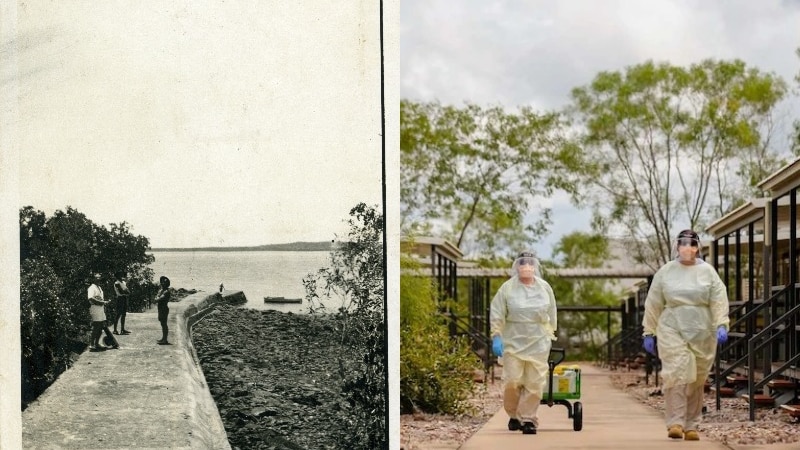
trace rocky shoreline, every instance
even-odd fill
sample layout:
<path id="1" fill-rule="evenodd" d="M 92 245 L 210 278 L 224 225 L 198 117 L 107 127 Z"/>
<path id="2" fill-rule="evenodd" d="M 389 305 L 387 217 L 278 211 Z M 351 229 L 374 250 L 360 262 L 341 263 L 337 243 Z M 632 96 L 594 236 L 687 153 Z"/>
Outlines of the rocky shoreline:
<path id="1" fill-rule="evenodd" d="M 334 348 L 340 337 L 336 330 L 336 319 L 325 316 L 301 315 L 276 311 L 259 311 L 222 304 L 192 327 L 192 339 L 211 393 L 216 403 L 233 449 L 336 449 L 340 438 L 346 431 L 349 405 L 341 399 L 338 374 L 338 364 Z"/>

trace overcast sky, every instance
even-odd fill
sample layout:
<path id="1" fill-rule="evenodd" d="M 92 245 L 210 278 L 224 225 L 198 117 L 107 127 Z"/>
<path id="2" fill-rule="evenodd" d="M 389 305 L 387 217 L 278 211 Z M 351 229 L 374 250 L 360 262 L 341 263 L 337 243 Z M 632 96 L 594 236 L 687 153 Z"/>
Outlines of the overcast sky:
<path id="1" fill-rule="evenodd" d="M 403 0 L 401 11 L 401 97 L 418 101 L 437 100 L 446 104 L 462 105 L 465 101 L 485 105 L 521 106 L 528 105 L 540 110 L 557 110 L 567 105 L 571 88 L 588 84 L 599 71 L 615 71 L 650 60 L 688 66 L 704 59 L 739 59 L 763 71 L 776 73 L 796 87 L 793 77 L 800 71 L 800 61 L 793 52 L 800 46 L 800 0 L 740 0 L 713 2 L 701 0 L 646 1 L 640 0 L 492 1 Z M 550 257 L 552 245 L 564 234 L 578 230 L 589 231 L 589 213 L 576 211 L 563 196 L 556 196 L 549 202 L 553 209 L 552 233 L 534 247 L 542 257 Z M 799 113 L 796 106 L 784 105 L 790 122 Z"/>
<path id="2" fill-rule="evenodd" d="M 359 202 L 381 206 L 381 135 L 379 11 L 376 2 L 258 2 L 165 2 L 155 0 L 132 3 L 80 1 L 72 2 L 24 2 L 18 8 L 16 50 L 17 78 L 13 81 L 18 92 L 19 206 L 30 205 L 49 214 L 71 205 L 97 224 L 128 222 L 155 247 L 251 245 L 297 241 L 323 241 L 345 236 L 349 210 Z"/>

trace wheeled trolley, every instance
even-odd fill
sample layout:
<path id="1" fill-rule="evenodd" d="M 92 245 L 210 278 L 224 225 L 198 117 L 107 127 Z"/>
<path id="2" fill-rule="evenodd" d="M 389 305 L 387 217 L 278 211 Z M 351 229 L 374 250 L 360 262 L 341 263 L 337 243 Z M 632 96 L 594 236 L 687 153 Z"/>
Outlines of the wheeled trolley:
<path id="1" fill-rule="evenodd" d="M 551 407 L 555 404 L 564 405 L 568 411 L 568 418 L 573 419 L 573 431 L 581 431 L 583 411 L 581 402 L 577 401 L 572 404 L 570 400 L 580 399 L 580 390 L 581 384 L 580 375 L 581 371 L 577 365 L 563 366 L 558 366 L 565 358 L 565 350 L 562 348 L 551 348 L 550 358 L 548 360 L 549 369 L 547 383 L 545 389 L 544 395 L 540 403 Z M 553 359 L 553 354 L 557 355 L 557 360 Z"/>

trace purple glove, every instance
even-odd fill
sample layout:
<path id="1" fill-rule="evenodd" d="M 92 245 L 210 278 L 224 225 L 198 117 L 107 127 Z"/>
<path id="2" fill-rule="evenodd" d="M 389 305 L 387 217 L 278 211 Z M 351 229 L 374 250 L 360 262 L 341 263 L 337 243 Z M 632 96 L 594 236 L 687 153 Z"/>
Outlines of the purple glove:
<path id="1" fill-rule="evenodd" d="M 723 344 L 726 342 L 728 338 L 728 334 L 726 328 L 723 326 L 719 326 L 717 330 L 717 340 L 719 344 Z"/>
<path id="2" fill-rule="evenodd" d="M 645 336 L 644 337 L 643 346 L 646 351 L 651 354 L 655 356 L 655 340 L 653 336 L 651 335 L 647 335 Z"/>

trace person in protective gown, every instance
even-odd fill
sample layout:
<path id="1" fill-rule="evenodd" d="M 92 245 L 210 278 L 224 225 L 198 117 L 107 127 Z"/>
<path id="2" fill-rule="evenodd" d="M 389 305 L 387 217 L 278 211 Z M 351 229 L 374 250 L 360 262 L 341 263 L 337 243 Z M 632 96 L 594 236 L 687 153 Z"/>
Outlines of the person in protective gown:
<path id="1" fill-rule="evenodd" d="M 509 416 L 508 429 L 512 431 L 521 429 L 524 434 L 535 434 L 538 423 L 537 411 L 542 397 L 549 369 L 548 362 L 552 341 L 556 340 L 557 314 L 555 298 L 551 286 L 538 275 L 539 264 L 533 253 L 523 251 L 514 262 L 512 268 L 513 277 L 503 283 L 492 300 L 490 310 L 490 327 L 495 355 L 503 357 L 503 374 L 504 388 L 503 399 L 504 409 Z"/>
<path id="2" fill-rule="evenodd" d="M 700 259 L 701 242 L 696 232 L 689 230 L 679 232 L 675 245 L 678 257 L 662 266 L 654 276 L 646 298 L 643 322 L 644 347 L 647 352 L 656 355 L 661 359 L 662 389 L 665 401 L 665 419 L 670 439 L 700 440 L 697 429 L 702 414 L 704 383 L 713 365 L 718 343 L 726 342 L 729 323 L 729 306 L 726 288 L 714 267 Z"/>

